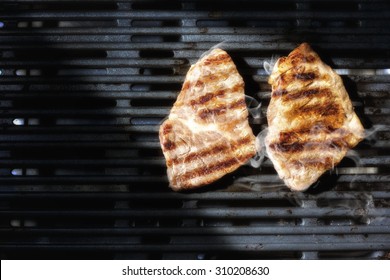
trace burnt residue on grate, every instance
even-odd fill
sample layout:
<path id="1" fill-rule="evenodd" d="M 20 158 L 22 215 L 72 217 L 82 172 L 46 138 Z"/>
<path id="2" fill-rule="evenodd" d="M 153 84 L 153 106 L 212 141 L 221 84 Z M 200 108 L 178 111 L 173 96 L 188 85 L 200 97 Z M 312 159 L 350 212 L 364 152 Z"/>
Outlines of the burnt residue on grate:
<path id="1" fill-rule="evenodd" d="M 389 42 L 390 4 L 385 1 L 280 1 L 264 1 L 260 6 L 251 1 L 171 1 L 163 4 L 159 1 L 6 1 L 0 2 L 0 233 L 2 237 L 0 256 L 5 259 L 37 258 L 156 259 L 313 259 L 384 258 L 390 249 L 390 121 L 390 61 Z M 340 164 L 335 170 L 323 176 L 318 184 L 305 193 L 291 193 L 278 178 L 271 162 L 266 159 L 260 168 L 245 166 L 208 187 L 187 193 L 173 193 L 168 187 L 165 165 L 158 139 L 158 128 L 175 100 L 188 69 L 206 51 L 218 43 L 231 54 L 246 82 L 246 94 L 262 102 L 263 117 L 271 95 L 263 63 L 274 57 L 285 55 L 302 41 L 307 41 L 343 78 L 357 112 L 369 134 Z M 266 128 L 266 119 L 249 119 L 253 130 L 257 133 Z"/>

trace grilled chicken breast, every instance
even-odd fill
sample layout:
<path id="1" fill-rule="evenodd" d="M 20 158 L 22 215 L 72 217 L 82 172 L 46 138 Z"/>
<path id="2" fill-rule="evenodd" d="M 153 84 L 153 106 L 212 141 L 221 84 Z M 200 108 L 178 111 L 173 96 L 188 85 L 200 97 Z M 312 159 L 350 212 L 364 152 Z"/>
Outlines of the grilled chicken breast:
<path id="1" fill-rule="evenodd" d="M 255 155 L 255 138 L 248 122 L 248 112 L 245 101 L 243 79 L 239 74 L 230 56 L 224 51 L 220 49 L 215 49 L 192 66 L 188 72 L 180 93 L 170 112 L 168 119 L 163 122 L 159 131 L 160 142 L 166 161 L 168 178 L 171 186 L 174 190 L 180 190 L 193 188 L 208 184 L 235 170 Z"/>
<path id="2" fill-rule="evenodd" d="M 340 162 L 349 150 L 360 142 L 364 137 L 364 129 L 353 109 L 351 101 L 339 75 L 323 62 L 307 43 L 303 43 L 287 56 L 279 59 L 275 65 L 268 82 L 272 85 L 272 94 L 267 113 L 269 130 L 265 140 L 267 153 L 280 177 L 291 190 L 303 191 L 315 182 L 326 171 L 332 168 Z"/>

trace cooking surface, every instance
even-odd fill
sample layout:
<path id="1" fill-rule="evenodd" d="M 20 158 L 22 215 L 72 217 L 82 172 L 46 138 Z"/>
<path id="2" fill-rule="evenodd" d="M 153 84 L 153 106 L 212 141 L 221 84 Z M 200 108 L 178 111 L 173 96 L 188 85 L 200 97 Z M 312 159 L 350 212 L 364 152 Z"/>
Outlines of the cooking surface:
<path id="1" fill-rule="evenodd" d="M 0 255 L 2 259 L 23 258 L 113 258 L 119 259 L 150 258 L 179 259 L 266 258 L 310 259 L 321 258 L 383 258 L 390 249 L 390 48 L 390 4 L 386 1 L 327 1 L 321 2 L 299 1 L 265 2 L 258 7 L 251 1 L 172 1 L 165 3 L 158 1 L 1 1 L 0 9 Z M 334 171 L 323 176 L 318 184 L 305 193 L 291 193 L 283 184 L 267 158 L 259 169 L 247 165 L 209 186 L 189 193 L 174 193 L 168 187 L 165 164 L 158 140 L 158 126 L 167 115 L 176 98 L 189 67 L 209 48 L 218 44 L 231 55 L 246 83 L 246 94 L 262 103 L 261 116 L 250 117 L 251 127 L 256 135 L 266 128 L 265 112 L 271 96 L 263 62 L 288 53 L 300 43 L 307 41 L 321 57 L 341 75 L 358 114 L 369 134 Z"/>

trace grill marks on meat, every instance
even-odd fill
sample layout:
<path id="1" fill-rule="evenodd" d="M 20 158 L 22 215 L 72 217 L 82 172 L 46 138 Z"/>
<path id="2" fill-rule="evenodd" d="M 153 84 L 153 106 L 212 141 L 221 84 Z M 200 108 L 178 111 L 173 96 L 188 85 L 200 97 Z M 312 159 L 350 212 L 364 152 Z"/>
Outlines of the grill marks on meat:
<path id="1" fill-rule="evenodd" d="M 207 157 L 212 156 L 219 153 L 227 153 L 232 149 L 237 149 L 242 145 L 250 145 L 253 140 L 252 137 L 248 136 L 247 137 L 240 139 L 235 143 L 231 143 L 227 144 L 224 145 L 220 143 L 221 144 L 216 145 L 206 148 L 200 152 L 194 152 L 190 153 L 184 157 L 180 158 L 176 158 L 168 162 L 167 163 L 168 166 L 172 166 L 172 164 L 179 164 L 183 163 L 185 164 L 190 163 L 196 159 L 197 158 L 203 158 Z"/>
<path id="2" fill-rule="evenodd" d="M 282 89 L 276 90 L 272 93 L 272 97 L 276 98 L 278 97 L 282 98 L 282 101 L 285 102 L 291 101 L 299 99 L 304 99 L 307 97 L 314 97 L 318 98 L 323 97 L 327 97 L 327 98 L 331 97 L 332 93 L 329 89 L 317 88 L 312 88 L 307 90 L 305 89 L 301 90 L 297 90 L 288 92 L 288 91 Z"/>
<path id="3" fill-rule="evenodd" d="M 235 170 L 255 155 L 255 138 L 248 122 L 248 111 L 245 104 L 244 83 L 229 55 L 221 49 L 215 49 L 192 66 L 188 72 L 181 91 L 172 109 L 168 118 L 160 127 L 159 136 L 162 149 L 166 160 L 168 177 L 171 187 L 175 190 L 189 189 L 208 184 Z"/>
<path id="4" fill-rule="evenodd" d="M 341 79 L 330 67 L 323 63 L 317 54 L 312 50 L 308 44 L 303 43 L 286 57 L 280 58 L 276 64 L 268 82 L 272 85 L 272 94 L 270 104 L 267 110 L 269 130 L 265 140 L 267 152 L 279 175 L 291 189 L 301 191 L 306 189 L 312 184 L 327 170 L 338 164 L 349 150 L 359 143 L 364 137 L 364 130 L 357 116 L 353 110 L 352 104 L 344 87 Z"/>
<path id="5" fill-rule="evenodd" d="M 210 108 L 200 109 L 198 113 L 198 115 L 202 120 L 213 118 L 217 115 L 226 114 L 228 110 L 240 109 L 240 106 L 242 110 L 246 105 L 245 100 L 238 100 L 228 105 L 222 104 L 215 108 Z"/>

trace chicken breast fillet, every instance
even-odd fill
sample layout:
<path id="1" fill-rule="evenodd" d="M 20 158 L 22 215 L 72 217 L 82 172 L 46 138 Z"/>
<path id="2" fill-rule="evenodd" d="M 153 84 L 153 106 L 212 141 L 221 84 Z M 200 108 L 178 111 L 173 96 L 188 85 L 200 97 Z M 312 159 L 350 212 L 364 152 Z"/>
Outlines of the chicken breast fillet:
<path id="1" fill-rule="evenodd" d="M 245 101 L 244 88 L 244 83 L 231 58 L 226 52 L 220 49 L 214 49 L 192 66 L 188 72 L 180 93 L 170 112 L 168 119 L 164 121 L 159 130 L 160 143 L 166 160 L 168 178 L 171 186 L 174 190 L 180 190 L 193 188 L 208 184 L 235 170 L 256 154 L 255 143 L 255 138 L 248 122 L 248 112 Z"/>
<path id="2" fill-rule="evenodd" d="M 332 168 L 340 162 L 349 150 L 360 142 L 364 137 L 364 129 L 353 109 L 351 101 L 339 75 L 323 62 L 307 43 L 303 43 L 287 56 L 279 59 L 275 65 L 268 82 L 272 85 L 272 94 L 267 113 L 269 130 L 265 140 L 267 153 L 280 177 L 290 189 L 297 191 L 303 191 L 315 182 L 326 171 Z"/>

